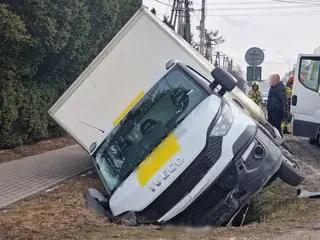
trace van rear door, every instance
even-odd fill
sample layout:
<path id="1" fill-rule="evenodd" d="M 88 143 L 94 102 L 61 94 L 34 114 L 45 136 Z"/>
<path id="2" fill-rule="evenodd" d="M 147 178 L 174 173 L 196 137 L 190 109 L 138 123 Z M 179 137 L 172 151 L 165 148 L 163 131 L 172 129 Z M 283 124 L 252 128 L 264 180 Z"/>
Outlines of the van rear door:
<path id="1" fill-rule="evenodd" d="M 307 137 L 311 139 L 315 139 L 318 133 L 320 125 L 320 91 L 319 87 L 320 81 L 320 55 L 311 54 L 307 55 L 303 54 L 304 55 L 299 55 L 297 65 L 295 72 L 293 88 L 292 101 L 293 127 L 293 135 Z"/>

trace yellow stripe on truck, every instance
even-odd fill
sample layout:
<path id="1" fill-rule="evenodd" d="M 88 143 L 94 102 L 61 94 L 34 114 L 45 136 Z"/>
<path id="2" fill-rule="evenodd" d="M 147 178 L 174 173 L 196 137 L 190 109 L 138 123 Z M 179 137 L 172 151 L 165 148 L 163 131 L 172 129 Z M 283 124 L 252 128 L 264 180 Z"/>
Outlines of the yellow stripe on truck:
<path id="1" fill-rule="evenodd" d="M 140 164 L 137 170 L 137 175 L 138 181 L 142 187 L 143 186 L 157 173 L 156 172 L 169 160 L 180 150 L 180 146 L 177 138 L 173 133 L 168 136 L 168 137 L 164 139 L 160 145 L 154 149 L 150 155 Z"/>
<path id="2" fill-rule="evenodd" d="M 127 107 L 125 108 L 113 122 L 113 126 L 117 125 L 121 120 L 139 101 L 144 95 L 145 94 L 144 91 L 141 91 Z"/>

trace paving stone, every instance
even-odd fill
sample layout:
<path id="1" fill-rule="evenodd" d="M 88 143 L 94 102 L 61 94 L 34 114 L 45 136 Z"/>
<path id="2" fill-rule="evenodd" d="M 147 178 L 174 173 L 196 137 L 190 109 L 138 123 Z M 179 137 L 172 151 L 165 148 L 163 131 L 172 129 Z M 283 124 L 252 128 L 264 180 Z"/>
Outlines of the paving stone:
<path id="1" fill-rule="evenodd" d="M 78 145 L 74 145 L 65 148 L 44 153 L 39 155 L 28 157 L 22 159 L 9 162 L 0 165 L 0 208 L 4 207 L 8 205 L 59 183 L 74 176 L 78 175 L 92 168 L 93 166 L 87 153 Z"/>

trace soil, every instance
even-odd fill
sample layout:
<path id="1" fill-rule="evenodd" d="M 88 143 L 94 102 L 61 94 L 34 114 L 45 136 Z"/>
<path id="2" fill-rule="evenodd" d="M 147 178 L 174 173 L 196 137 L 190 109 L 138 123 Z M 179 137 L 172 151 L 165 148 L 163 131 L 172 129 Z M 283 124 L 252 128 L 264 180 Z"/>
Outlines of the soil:
<path id="1" fill-rule="evenodd" d="M 61 148 L 63 148 L 76 143 L 71 137 L 61 137 L 63 138 L 58 138 L 44 141 L 30 145 L 26 145 L 12 149 L 2 150 L 0 150 L 0 164 L 6 162 L 26 157 L 35 155 L 54 150 Z"/>
<path id="2" fill-rule="evenodd" d="M 320 200 L 297 199 L 295 189 L 278 180 L 254 198 L 250 206 L 244 227 L 218 228 L 207 227 L 199 228 L 190 228 L 174 226 L 157 226 L 151 225 L 135 227 L 129 227 L 109 223 L 104 217 L 89 211 L 85 207 L 83 195 L 89 187 L 102 189 L 101 183 L 95 172 L 90 172 L 67 181 L 60 185 L 0 210 L 0 239 L 93 239 L 184 239 L 210 239 L 233 240 L 265 239 L 286 240 L 316 240 L 320 239 Z M 288 141 L 299 158 L 303 169 L 307 176 L 304 186 L 309 190 L 316 190 L 320 180 L 319 165 L 320 147 L 308 146 L 308 144 L 294 138 Z"/>

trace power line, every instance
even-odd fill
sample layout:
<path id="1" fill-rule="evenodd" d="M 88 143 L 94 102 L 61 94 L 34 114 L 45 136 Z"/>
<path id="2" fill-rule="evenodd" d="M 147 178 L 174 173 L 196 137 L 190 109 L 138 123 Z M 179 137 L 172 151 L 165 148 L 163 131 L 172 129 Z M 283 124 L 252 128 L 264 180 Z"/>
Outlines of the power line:
<path id="1" fill-rule="evenodd" d="M 216 5 L 214 6 L 221 5 L 270 5 L 278 3 L 279 4 L 294 4 L 299 5 L 303 4 L 308 5 L 319 5 L 320 3 L 314 2 L 307 1 L 309 2 L 307 2 L 299 0 L 273 0 L 269 1 L 254 1 L 248 2 L 250 1 L 240 2 L 237 1 L 233 2 L 208 2 L 207 5 Z M 195 2 L 192 4 L 197 5 L 201 5 L 201 3 L 199 2 Z"/>
<path id="2" fill-rule="evenodd" d="M 221 13 L 216 14 L 212 13 L 213 9 L 208 9 L 212 12 L 211 13 L 206 15 L 209 17 L 220 17 L 227 16 L 225 17 L 231 16 L 229 17 L 236 16 L 249 16 L 247 17 L 254 16 L 299 16 L 316 15 L 320 15 L 320 11 L 314 11 L 314 8 L 312 11 L 294 12 L 275 12 L 267 13 L 263 12 L 261 13 L 257 12 L 253 13 Z M 194 14 L 198 11 L 193 11 L 193 15 L 198 18 L 200 18 L 196 15 Z M 159 14 L 166 15 L 165 13 L 156 12 Z"/>
<path id="3" fill-rule="evenodd" d="M 307 2 L 299 0 L 273 0 L 269 1 L 259 1 L 247 2 L 249 1 L 243 2 L 208 2 L 207 5 L 212 5 L 216 6 L 223 5 L 270 5 L 275 4 L 277 3 L 282 5 L 287 4 L 305 5 L 314 6 L 318 6 L 320 5 L 320 1 L 319 3 L 313 2 Z M 192 4 L 197 5 L 201 5 L 201 3 L 199 2 L 195 2 Z"/>
<path id="4" fill-rule="evenodd" d="M 253 13 L 235 14 L 230 13 L 226 14 L 209 14 L 206 16 L 210 17 L 214 17 L 233 16 L 283 16 L 298 15 L 319 15 L 320 17 L 320 11 L 308 11 L 306 12 L 282 12 L 264 13 Z"/>
<path id="5" fill-rule="evenodd" d="M 275 2 L 280 3 L 298 4 L 302 4 L 312 6 L 320 6 L 320 3 L 310 2 L 304 2 L 296 0 L 274 0 L 270 1 L 265 1 L 261 2 L 257 1 L 253 2 L 220 2 L 222 3 L 216 2 L 209 2 L 205 4 L 210 5 L 250 5 L 269 4 L 275 4 Z M 172 5 L 159 0 L 153 0 L 156 2 L 169 7 L 172 7 Z M 298 6 L 286 6 L 287 8 L 294 7 L 300 7 Z M 202 3 L 192 3 L 195 5 L 199 5 Z M 266 7 L 266 6 L 263 8 L 273 8 L 271 7 Z M 279 7 L 275 6 L 273 7 L 275 8 L 279 8 L 280 6 Z M 260 7 L 255 7 L 258 8 Z"/>
<path id="6" fill-rule="evenodd" d="M 173 6 L 168 3 L 163 2 L 159 0 L 154 0 L 154 1 L 159 3 L 163 5 L 165 5 L 171 7 Z"/>
<path id="7" fill-rule="evenodd" d="M 310 2 L 306 2 L 295 0 L 273 0 L 274 2 L 283 3 L 298 4 L 303 4 L 313 6 L 319 6 L 320 4 L 320 3 Z"/>
<path id="8" fill-rule="evenodd" d="M 231 7 L 225 8 L 213 8 L 215 9 L 209 8 L 205 10 L 208 11 L 247 11 L 266 10 L 281 9 L 285 10 L 298 9 L 310 9 L 320 8 L 320 4 L 316 5 L 309 6 L 311 5 L 289 6 L 268 6 L 270 7 L 265 6 L 251 7 L 247 7 L 241 8 L 242 7 L 229 8 Z M 193 11 L 201 11 L 201 9 L 193 9 Z M 179 10 L 183 11 L 184 9 L 182 8 Z"/>
<path id="9" fill-rule="evenodd" d="M 207 5 L 250 5 L 267 4 L 275 4 L 271 1 L 255 1 L 253 2 L 208 2 Z M 192 3 L 195 5 L 201 5 L 201 3 L 197 2 Z"/>
<path id="10" fill-rule="evenodd" d="M 237 8 L 220 8 L 208 9 L 206 10 L 213 11 L 234 11 L 257 10 L 263 10 L 280 9 L 285 9 L 283 10 L 290 9 L 300 9 L 304 8 L 306 9 L 311 8 L 309 9 L 319 8 L 320 6 L 320 5 L 316 6 L 310 6 L 305 5 L 301 6 L 280 6 L 262 7 L 255 7 Z"/>

